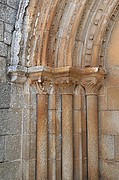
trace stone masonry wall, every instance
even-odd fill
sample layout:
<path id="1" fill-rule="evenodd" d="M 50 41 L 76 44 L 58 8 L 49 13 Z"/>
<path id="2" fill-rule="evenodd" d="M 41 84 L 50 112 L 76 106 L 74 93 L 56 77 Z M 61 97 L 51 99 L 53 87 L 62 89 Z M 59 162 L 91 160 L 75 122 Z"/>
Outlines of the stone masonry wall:
<path id="1" fill-rule="evenodd" d="M 106 63 L 107 75 L 104 86 L 100 92 L 99 101 L 100 102 L 99 107 L 100 111 L 99 116 L 100 144 L 100 175 L 101 179 L 106 179 L 113 180 L 111 179 L 117 180 L 119 177 L 119 122 L 118 124 L 119 118 L 119 66 L 118 68 L 119 60 L 119 50 L 118 52 L 119 44 L 119 34 L 118 36 L 119 30 L 119 16 L 117 21 L 118 22 L 116 22 L 112 32 L 111 35 L 107 49 Z"/>
<path id="2" fill-rule="evenodd" d="M 14 109 L 10 108 L 11 94 L 11 85 L 7 76 L 6 71 L 7 66 L 10 64 L 10 54 L 11 48 L 12 34 L 14 29 L 15 21 L 16 16 L 18 7 L 19 0 L 1 0 L 0 3 L 0 179 L 19 179 L 20 175 L 20 161 L 19 161 L 21 154 L 21 139 L 20 135 L 21 129 L 21 122 L 20 118 L 21 116 L 21 112 L 16 109 Z"/>
<path id="3" fill-rule="evenodd" d="M 10 78 L 7 74 L 7 68 L 11 62 L 11 47 L 12 37 L 14 29 L 18 7 L 20 0 L 0 0 L 0 180 L 15 180 L 26 179 L 24 180 L 31 179 L 35 179 L 35 146 L 36 138 L 35 134 L 36 128 L 36 106 L 34 105 L 30 106 L 30 102 L 32 101 L 36 102 L 36 97 L 30 95 L 30 92 L 26 94 L 26 85 L 24 86 L 19 84 L 15 84 L 10 82 Z M 32 93 L 33 95 L 33 90 Z"/>

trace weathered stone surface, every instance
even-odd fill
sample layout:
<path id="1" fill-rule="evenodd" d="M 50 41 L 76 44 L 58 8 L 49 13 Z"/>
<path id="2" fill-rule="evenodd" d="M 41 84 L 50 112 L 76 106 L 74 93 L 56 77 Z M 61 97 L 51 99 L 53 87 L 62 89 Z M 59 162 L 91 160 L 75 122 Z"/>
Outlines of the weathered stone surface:
<path id="1" fill-rule="evenodd" d="M 115 136 L 115 157 L 116 161 L 119 161 L 119 136 Z"/>
<path id="2" fill-rule="evenodd" d="M 7 45 L 6 45 L 2 42 L 0 42 L 0 56 L 2 56 L 6 57 L 7 55 Z"/>
<path id="3" fill-rule="evenodd" d="M 3 41 L 4 29 L 4 25 L 2 21 L 0 21 L 0 41 Z"/>
<path id="4" fill-rule="evenodd" d="M 114 67 L 114 69 L 116 65 L 118 69 L 119 62 L 118 58 L 119 59 L 118 47 L 119 45 L 118 30 L 119 32 L 119 21 L 117 21 L 113 30 L 113 32 L 111 36 L 107 51 L 107 59 L 108 57 L 107 66 L 110 67 Z"/>
<path id="5" fill-rule="evenodd" d="M 26 180 L 26 179 L 31 180 L 36 180 L 36 161 L 34 160 L 29 160 L 27 161 L 23 160 L 22 164 L 23 162 L 23 170 L 22 174 L 23 172 L 22 176 L 24 180 L 25 179 Z"/>
<path id="6" fill-rule="evenodd" d="M 80 156 L 79 157 L 80 149 L 79 136 L 80 135 L 75 135 L 73 136 L 74 146 L 74 153 L 73 151 L 74 155 L 74 158 L 79 158 Z"/>
<path id="7" fill-rule="evenodd" d="M 55 167 L 56 163 L 55 160 L 49 160 L 48 163 L 48 177 L 50 177 L 52 179 L 56 179 L 56 165 Z"/>
<path id="8" fill-rule="evenodd" d="M 15 27 L 11 24 L 5 23 L 5 31 L 11 33 L 13 32 L 14 28 Z"/>
<path id="9" fill-rule="evenodd" d="M 55 134 L 48 134 L 48 159 L 51 160 L 55 160 L 56 159 L 55 146 Z"/>
<path id="10" fill-rule="evenodd" d="M 15 108 L 20 109 L 29 109 L 28 97 L 29 96 L 25 95 L 24 88 L 22 84 L 16 84 L 12 83 L 11 86 L 11 95 L 12 93 L 11 99 L 11 103 L 10 101 L 11 107 L 15 109 Z"/>
<path id="11" fill-rule="evenodd" d="M 0 110 L 0 133 L 1 135 L 8 134 L 20 134 L 21 130 L 22 115 L 21 111 L 14 110 L 4 109 L 2 110 Z"/>
<path id="12" fill-rule="evenodd" d="M 23 145 L 22 149 L 23 153 L 22 157 L 24 160 L 28 160 L 26 161 L 33 159 L 31 160 L 35 159 L 36 155 L 36 135 L 23 135 Z"/>
<path id="13" fill-rule="evenodd" d="M 48 115 L 47 117 L 48 111 L 48 103 L 47 105 L 48 99 L 48 95 L 46 94 L 40 94 L 42 95 L 38 95 L 38 113 L 37 130 L 37 176 L 39 180 L 42 179 L 47 179 L 48 166 L 47 165 L 48 151 L 47 147 L 48 143 Z"/>
<path id="14" fill-rule="evenodd" d="M 82 120 L 81 111 L 76 111 L 75 109 L 74 114 L 74 119 L 73 124 L 74 130 L 74 134 L 77 134 L 82 132 Z"/>
<path id="15" fill-rule="evenodd" d="M 0 0 L 0 3 L 5 4 L 6 4 L 7 0 Z"/>
<path id="16" fill-rule="evenodd" d="M 82 105 L 82 99 L 81 94 L 79 95 L 75 95 L 74 98 L 74 109 L 78 109 L 77 110 L 81 109 Z"/>
<path id="17" fill-rule="evenodd" d="M 68 179 L 71 180 L 73 179 L 73 129 L 72 125 L 73 121 L 72 116 L 72 95 L 62 95 L 62 171 L 63 169 L 62 174 L 62 178 L 68 180 Z"/>
<path id="18" fill-rule="evenodd" d="M 5 136 L 0 136 L 0 162 L 3 162 L 5 159 Z"/>
<path id="19" fill-rule="evenodd" d="M 8 50 L 7 59 L 7 64 L 8 66 L 11 65 L 11 48 L 12 47 L 8 46 Z"/>
<path id="20" fill-rule="evenodd" d="M 0 57 L 0 84 L 2 82 L 6 82 L 6 59 L 4 57 Z"/>
<path id="21" fill-rule="evenodd" d="M 8 6 L 6 8 L 6 13 L 7 11 L 6 16 L 6 22 L 14 25 L 15 23 L 15 19 L 17 12 L 16 10 Z"/>
<path id="22" fill-rule="evenodd" d="M 55 134 L 55 110 L 48 110 L 48 133 L 51 134 Z"/>
<path id="23" fill-rule="evenodd" d="M 18 7 L 19 1 L 17 0 L 7 0 L 7 4 L 11 7 L 17 9 L 18 9 Z"/>
<path id="24" fill-rule="evenodd" d="M 118 65 L 116 68 L 116 66 L 112 68 L 110 68 L 108 69 L 108 73 L 106 79 L 106 83 L 109 87 L 109 85 L 112 86 L 117 86 L 118 83 L 119 85 L 119 70 Z"/>
<path id="25" fill-rule="evenodd" d="M 56 95 L 55 94 L 51 94 L 50 96 L 49 94 L 49 109 L 51 110 L 55 110 L 56 108 L 56 100 L 55 102 L 56 98 Z"/>
<path id="26" fill-rule="evenodd" d="M 114 160 L 115 156 L 115 147 L 114 136 L 110 135 L 101 135 L 100 140 L 100 155 L 103 160 Z"/>
<path id="27" fill-rule="evenodd" d="M 11 86 L 9 84 L 1 83 L 0 84 L 0 108 L 9 108 L 10 106 L 10 94 Z"/>
<path id="28" fill-rule="evenodd" d="M 5 21 L 6 19 L 6 5 L 0 3 L 0 20 Z M 3 0 L 4 4 L 6 0 Z"/>
<path id="29" fill-rule="evenodd" d="M 104 134 L 108 134 L 117 135 L 119 134 L 119 128 L 118 121 L 119 115 L 119 111 L 101 111 L 100 114 L 99 125 L 100 123 L 100 132 Z"/>
<path id="30" fill-rule="evenodd" d="M 98 109 L 104 111 L 105 109 L 105 112 L 108 108 L 107 99 L 107 94 L 106 91 L 104 95 L 100 95 L 98 96 L 99 102 L 98 100 L 99 104 Z"/>
<path id="31" fill-rule="evenodd" d="M 108 109 L 111 110 L 119 110 L 119 99 L 118 101 L 119 97 L 119 88 L 117 87 L 109 87 L 107 91 L 108 105 Z"/>
<path id="32" fill-rule="evenodd" d="M 4 32 L 4 43 L 10 45 L 12 40 L 12 34 L 7 32 Z"/>
<path id="33" fill-rule="evenodd" d="M 7 179 L 12 180 L 20 180 L 21 178 L 21 165 L 20 161 L 15 161 L 17 162 L 13 162 L 7 163 L 9 162 L 4 163 L 0 163 L 0 179 L 3 180 L 9 180 Z"/>
<path id="34" fill-rule="evenodd" d="M 10 136 L 6 136 L 5 139 L 5 148 L 6 146 L 5 151 L 5 160 L 8 161 L 12 161 L 17 160 L 21 158 L 21 135 L 8 135 Z"/>
<path id="35" fill-rule="evenodd" d="M 72 71 L 66 73 L 66 76 L 62 78 L 59 72 L 59 82 L 55 83 L 54 89 L 56 96 L 60 96 L 58 101 L 54 94 L 50 94 L 49 100 L 44 98 L 37 105 L 36 96 L 39 90 L 38 88 L 35 92 L 36 84 L 43 90 L 45 78 L 38 77 L 37 81 L 32 83 L 30 77 L 28 81 L 30 87 L 34 85 L 34 89 L 26 87 L 26 85 L 12 84 L 12 89 L 7 90 L 0 84 L 0 120 L 0 131 L 1 137 L 6 136 L 6 157 L 8 161 L 13 161 L 20 158 L 24 158 L 20 165 L 22 169 L 20 176 L 16 176 L 19 166 L 14 167 L 11 162 L 8 167 L 7 164 L 0 163 L 0 168 L 2 165 L 4 169 L 0 173 L 0 180 L 19 180 L 23 179 L 28 180 L 51 179 L 56 180 L 67 179 L 91 179 L 87 173 L 87 169 L 93 169 L 98 165 L 98 159 L 101 158 L 100 169 L 97 168 L 101 175 L 100 179 L 118 180 L 119 174 L 119 144 L 118 140 L 119 132 L 118 124 L 119 110 L 119 90 L 118 85 L 119 81 L 118 77 L 119 53 L 118 54 L 119 40 L 118 36 L 119 28 L 119 17 L 117 16 L 118 8 L 118 0 L 106 0 L 102 1 L 94 0 L 61 0 L 63 1 L 53 0 L 42 1 L 34 0 L 30 1 L 26 0 L 21 1 L 19 12 L 17 11 L 20 0 L 0 0 L 0 55 L 7 58 L 0 61 L 0 82 L 6 82 L 6 73 L 5 66 L 13 63 L 31 66 L 36 67 L 42 65 L 55 67 L 62 66 L 73 66 L 77 68 L 82 67 L 90 66 L 92 70 L 96 69 L 101 65 L 106 68 L 108 67 L 106 80 L 104 83 L 104 90 L 98 92 L 99 85 L 92 84 L 89 78 L 89 83 L 86 89 L 90 89 L 90 97 L 86 98 L 84 93 L 77 89 L 71 101 L 67 100 L 69 98 L 62 98 L 57 88 L 57 83 L 61 85 L 65 95 L 62 96 L 71 96 L 72 84 L 69 84 L 70 79 L 76 89 L 79 85 L 80 77 L 80 72 L 77 78 L 71 77 Z M 99 148 L 101 153 L 99 157 L 95 160 L 98 144 L 98 129 L 100 130 L 101 138 Z M 38 131 L 37 155 L 38 177 L 35 177 L 36 171 L 35 161 L 36 155 L 36 134 Z M 1 149 L 4 149 L 3 140 L 0 139 L 0 156 L 2 162 L 4 159 L 4 154 Z M 12 35 L 14 28 L 16 33 L 14 37 L 12 50 L 11 47 L 11 41 Z M 17 136 L 21 136 L 21 132 L 23 137 L 21 143 L 16 142 Z M 21 148 L 23 151 L 20 156 L 17 150 Z M 96 97 L 91 100 L 91 98 L 99 94 L 98 102 Z M 91 157 L 91 161 L 86 162 L 89 155 Z M 93 83 L 97 82 L 93 75 Z M 92 161 L 94 166 L 88 165 Z M 93 170 L 92 175 L 97 171 Z M 85 74 L 88 78 L 90 74 Z M 7 81 L 11 79 L 8 76 Z M 11 60 L 11 51 L 12 53 L 12 61 Z M 14 110 L 9 109 L 11 106 Z M 89 150 L 87 154 L 87 146 Z M 16 153 L 12 154 L 16 149 Z M 46 88 L 49 88 L 49 83 Z M 38 127 L 36 132 L 36 125 Z M 14 26 L 16 20 L 16 26 Z M 93 177 L 92 179 L 98 179 Z"/>
<path id="36" fill-rule="evenodd" d="M 119 174 L 119 163 L 118 162 L 116 163 L 112 162 L 108 161 L 110 162 L 106 161 L 101 161 L 100 164 L 100 173 L 101 171 L 100 175 L 100 179 L 103 180 L 107 179 L 110 180 L 118 180 Z"/>
<path id="37" fill-rule="evenodd" d="M 23 112 L 23 134 L 35 134 L 36 133 L 37 123 L 37 115 L 36 110 L 30 109 L 24 109 Z"/>

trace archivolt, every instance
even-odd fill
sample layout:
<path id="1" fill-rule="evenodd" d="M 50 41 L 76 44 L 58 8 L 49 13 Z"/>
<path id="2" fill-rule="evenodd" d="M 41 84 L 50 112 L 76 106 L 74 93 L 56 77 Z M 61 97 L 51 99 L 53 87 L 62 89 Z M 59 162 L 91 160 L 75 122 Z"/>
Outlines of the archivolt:
<path id="1" fill-rule="evenodd" d="M 100 48 L 99 57 L 99 61 L 100 65 L 106 67 L 107 61 L 106 62 L 107 58 L 107 49 L 111 35 L 117 19 L 119 16 L 119 3 L 118 1 L 117 5 L 110 16 L 110 21 L 109 19 L 108 24 L 106 28 L 105 34 L 104 34 L 102 43 Z"/>
<path id="2" fill-rule="evenodd" d="M 52 67 L 75 66 L 83 66 L 81 67 L 90 66 L 97 66 L 101 65 L 99 58 L 100 48 L 104 38 L 106 29 L 112 13 L 119 3 L 118 0 L 80 0 L 45 0 L 47 1 L 29 0 L 25 1 L 21 0 L 21 5 L 18 12 L 18 18 L 16 23 L 16 27 L 13 40 L 12 52 L 14 64 L 19 64 L 19 58 L 21 58 L 21 64 L 24 64 L 26 66 L 36 66 L 43 65 Z M 77 41 L 77 34 L 79 35 L 79 39 Z M 80 58 L 78 57 L 80 53 Z"/>
<path id="3" fill-rule="evenodd" d="M 29 37 L 30 41 L 29 39 L 30 54 L 29 54 L 31 65 L 45 65 L 59 67 L 57 66 L 62 66 L 72 65 L 72 61 L 71 54 L 77 29 L 78 23 L 79 25 L 80 18 L 87 0 L 80 1 L 78 0 L 65 0 L 63 1 L 53 0 L 47 2 L 47 6 L 43 5 L 45 3 L 42 3 L 41 7 L 42 8 L 38 10 L 40 15 L 35 18 L 35 22 L 32 28 L 30 29 L 35 29 L 30 33 Z"/>
<path id="4" fill-rule="evenodd" d="M 86 66 L 99 66 L 101 65 L 99 61 L 99 54 L 101 45 L 104 38 L 105 32 L 108 25 L 109 20 L 111 15 L 115 8 L 118 4 L 118 0 L 106 0 L 104 1 L 100 0 L 96 10 L 93 15 L 89 25 L 85 40 L 84 44 L 83 53 L 83 67 Z"/>

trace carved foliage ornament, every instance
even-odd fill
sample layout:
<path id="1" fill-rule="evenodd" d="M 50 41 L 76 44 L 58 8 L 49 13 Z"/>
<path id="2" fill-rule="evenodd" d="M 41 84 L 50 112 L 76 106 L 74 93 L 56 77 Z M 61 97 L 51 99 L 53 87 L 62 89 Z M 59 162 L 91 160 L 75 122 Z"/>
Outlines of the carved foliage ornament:
<path id="1" fill-rule="evenodd" d="M 81 81 L 81 85 L 85 88 L 86 94 L 87 95 L 96 95 L 98 94 L 98 90 L 100 89 L 103 84 L 103 81 L 105 77 L 106 73 L 106 71 L 102 69 L 98 68 L 97 67 L 97 71 L 93 72 L 93 71 L 89 74 L 82 76 Z M 88 68 L 87 68 L 85 68 L 87 72 Z M 94 68 L 89 68 L 91 69 L 96 69 Z"/>

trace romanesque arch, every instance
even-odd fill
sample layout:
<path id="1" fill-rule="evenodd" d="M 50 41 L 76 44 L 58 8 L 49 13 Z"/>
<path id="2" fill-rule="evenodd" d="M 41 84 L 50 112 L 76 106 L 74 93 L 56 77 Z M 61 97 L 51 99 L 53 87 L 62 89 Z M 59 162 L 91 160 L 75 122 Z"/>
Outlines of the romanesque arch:
<path id="1" fill-rule="evenodd" d="M 55 0 L 39 1 L 29 0 L 25 1 L 21 0 L 20 2 L 12 44 L 12 64 L 8 69 L 8 73 L 10 73 L 12 78 L 12 82 L 27 84 L 28 89 L 32 86 L 36 87 L 38 116 L 37 127 L 37 179 L 60 179 L 66 180 L 79 179 L 99 179 L 100 170 L 99 165 L 99 128 L 98 105 L 98 96 L 99 90 L 102 86 L 106 75 L 105 57 L 103 53 L 103 49 L 106 43 L 107 38 L 110 33 L 111 29 L 108 29 L 109 23 L 113 21 L 112 19 L 118 12 L 118 8 L 119 4 L 118 0 L 67 0 L 61 1 Z"/>

